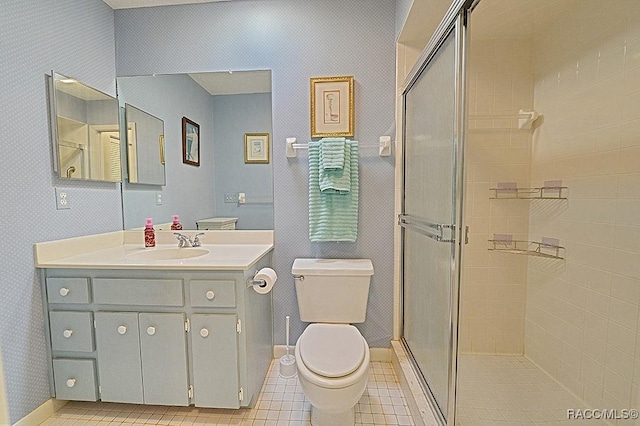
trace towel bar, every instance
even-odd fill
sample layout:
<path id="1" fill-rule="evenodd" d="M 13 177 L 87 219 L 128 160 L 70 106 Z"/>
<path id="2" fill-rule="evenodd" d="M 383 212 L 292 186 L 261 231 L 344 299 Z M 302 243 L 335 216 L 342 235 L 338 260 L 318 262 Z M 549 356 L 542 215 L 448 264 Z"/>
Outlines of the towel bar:
<path id="1" fill-rule="evenodd" d="M 391 136 L 380 136 L 378 144 L 358 144 L 358 148 L 379 148 L 379 156 L 391 156 Z M 308 143 L 298 143 L 297 138 L 293 137 L 287 137 L 286 140 L 286 157 L 290 158 L 297 157 L 297 149 L 308 149 Z"/>

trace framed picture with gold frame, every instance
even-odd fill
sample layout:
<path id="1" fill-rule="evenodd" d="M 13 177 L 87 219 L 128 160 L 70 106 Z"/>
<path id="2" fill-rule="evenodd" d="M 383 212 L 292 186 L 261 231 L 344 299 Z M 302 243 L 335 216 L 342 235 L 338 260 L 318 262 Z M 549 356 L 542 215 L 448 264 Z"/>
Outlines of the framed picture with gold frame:
<path id="1" fill-rule="evenodd" d="M 336 77 L 319 77 L 310 79 L 311 109 L 311 138 L 336 136 L 354 137 L 354 76 L 338 76 Z"/>
<path id="2" fill-rule="evenodd" d="M 270 148 L 269 145 L 269 133 L 245 133 L 244 162 L 247 164 L 268 164 L 270 160 L 269 155 Z"/>

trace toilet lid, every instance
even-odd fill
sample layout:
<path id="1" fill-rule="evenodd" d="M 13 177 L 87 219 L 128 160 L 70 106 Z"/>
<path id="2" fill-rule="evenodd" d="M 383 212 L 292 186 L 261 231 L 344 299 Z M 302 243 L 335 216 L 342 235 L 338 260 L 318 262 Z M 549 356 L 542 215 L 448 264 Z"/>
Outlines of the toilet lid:
<path id="1" fill-rule="evenodd" d="M 365 342 L 357 328 L 351 325 L 343 324 L 310 324 L 299 338 L 298 342 L 300 355 L 305 366 L 314 373 L 325 377 L 336 378 L 345 376 L 355 371 L 362 363 L 365 356 Z"/>

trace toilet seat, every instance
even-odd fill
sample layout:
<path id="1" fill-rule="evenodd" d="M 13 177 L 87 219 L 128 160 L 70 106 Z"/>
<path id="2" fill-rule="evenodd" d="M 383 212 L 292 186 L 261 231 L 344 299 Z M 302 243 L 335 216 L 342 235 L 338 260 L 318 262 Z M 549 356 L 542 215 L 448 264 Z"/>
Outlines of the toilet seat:
<path id="1" fill-rule="evenodd" d="M 319 324 L 310 324 L 300 337 L 297 344 L 300 356 L 305 366 L 313 373 L 328 378 L 339 378 L 351 374 L 361 366 L 365 358 L 366 349 L 366 342 L 356 327 L 348 324 L 331 324 L 321 323 Z"/>

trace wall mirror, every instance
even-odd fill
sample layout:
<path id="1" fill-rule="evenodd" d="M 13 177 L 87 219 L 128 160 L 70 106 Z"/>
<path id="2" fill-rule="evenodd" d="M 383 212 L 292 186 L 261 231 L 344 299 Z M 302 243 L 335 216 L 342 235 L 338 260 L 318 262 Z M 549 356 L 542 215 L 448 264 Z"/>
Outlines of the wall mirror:
<path id="1" fill-rule="evenodd" d="M 129 104 L 125 104 L 126 140 L 127 181 L 131 183 L 162 185 L 166 184 L 165 171 L 164 138 L 164 122 L 158 118 Z"/>
<path id="2" fill-rule="evenodd" d="M 130 170 L 128 179 L 123 180 L 122 188 L 124 229 L 135 229 L 144 226 L 145 218 L 152 217 L 155 229 L 168 229 L 173 215 L 179 215 L 184 229 L 196 229 L 196 222 L 211 218 L 237 218 L 235 229 L 273 229 L 273 185 L 272 158 L 266 163 L 245 163 L 245 134 L 261 133 L 272 134 L 271 70 L 213 72 L 190 74 L 159 74 L 144 76 L 125 76 L 117 78 L 118 98 L 122 106 L 133 106 L 164 122 L 164 166 L 166 177 L 165 186 L 159 183 L 143 185 L 133 183 Z M 183 116 L 199 126 L 199 165 L 183 163 Z M 160 144 L 156 140 L 150 144 L 156 151 L 150 156 L 157 162 Z M 124 156 L 130 157 L 128 145 Z M 142 178 L 138 169 L 138 182 Z M 139 130 L 138 122 L 134 127 Z"/>
<path id="3" fill-rule="evenodd" d="M 54 169 L 61 179 L 78 179 L 98 181 L 121 182 L 121 163 L 119 115 L 119 105 L 117 99 L 68 77 L 52 72 L 49 82 L 50 94 L 51 131 L 54 157 Z"/>

